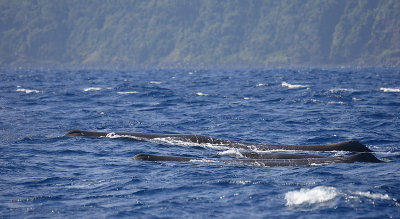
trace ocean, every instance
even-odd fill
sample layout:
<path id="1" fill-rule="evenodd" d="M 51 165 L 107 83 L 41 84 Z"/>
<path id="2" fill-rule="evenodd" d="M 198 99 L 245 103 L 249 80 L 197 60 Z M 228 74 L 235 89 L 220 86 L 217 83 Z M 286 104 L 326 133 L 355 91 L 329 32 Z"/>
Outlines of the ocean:
<path id="1" fill-rule="evenodd" d="M 123 70 L 5 69 L 0 70 L 0 218 L 246 218 L 400 218 L 400 68 L 302 68 L 298 69 L 170 69 Z M 305 145 L 338 143 L 342 141 L 355 140 L 367 146 L 383 163 L 344 163 L 304 166 L 270 167 L 251 165 L 234 165 L 215 162 L 158 162 L 134 160 L 133 156 L 142 153 L 203 159 L 242 159 L 233 155 L 241 152 L 200 144 L 184 144 L 179 142 L 151 141 L 110 137 L 64 137 L 65 133 L 74 129 L 109 132 L 134 132 L 172 134 L 197 134 L 238 141 L 259 143 Z M 349 156 L 350 152 L 320 152 L 327 156 Z"/>

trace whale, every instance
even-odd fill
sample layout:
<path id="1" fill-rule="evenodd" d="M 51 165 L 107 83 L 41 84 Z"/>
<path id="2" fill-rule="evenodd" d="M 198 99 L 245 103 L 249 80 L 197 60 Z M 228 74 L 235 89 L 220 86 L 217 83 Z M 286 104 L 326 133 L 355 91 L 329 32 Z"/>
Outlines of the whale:
<path id="1" fill-rule="evenodd" d="M 275 153 L 267 153 L 247 152 L 240 152 L 240 153 L 244 158 L 257 159 L 296 159 L 315 158 L 326 158 L 326 156 L 322 156 L 309 154 L 295 154 Z"/>
<path id="2" fill-rule="evenodd" d="M 210 144 L 239 149 L 252 150 L 264 151 L 275 150 L 287 150 L 310 151 L 338 151 L 361 152 L 373 152 L 369 148 L 357 141 L 351 140 L 332 144 L 314 145 L 283 145 L 269 144 L 257 143 L 234 141 L 201 135 L 170 134 L 135 133 L 131 132 L 101 132 L 91 131 L 75 130 L 71 130 L 64 135 L 67 136 L 77 136 L 100 137 L 117 136 L 121 138 L 131 138 L 142 141 L 151 140 L 162 138 L 168 138 L 172 139 L 191 143 L 204 144 Z M 254 154 L 251 156 L 262 156 Z"/>
<path id="3" fill-rule="evenodd" d="M 270 167 L 283 166 L 305 166 L 318 165 L 338 163 L 351 163 L 360 162 L 379 163 L 383 162 L 375 157 L 372 153 L 365 152 L 364 152 L 349 156 L 331 157 L 305 158 L 293 159 L 252 159 L 213 159 L 195 158 L 187 157 L 171 156 L 167 156 L 147 154 L 137 154 L 132 158 L 136 160 L 147 161 L 170 162 L 187 162 L 210 163 L 219 163 L 233 165 L 258 166 L 266 166 Z"/>

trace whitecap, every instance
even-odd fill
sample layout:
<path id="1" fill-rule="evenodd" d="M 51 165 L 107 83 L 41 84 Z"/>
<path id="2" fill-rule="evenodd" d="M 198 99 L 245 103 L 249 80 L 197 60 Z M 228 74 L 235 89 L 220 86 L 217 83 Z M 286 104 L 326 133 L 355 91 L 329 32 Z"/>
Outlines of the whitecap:
<path id="1" fill-rule="evenodd" d="M 209 95 L 201 92 L 197 92 L 199 93 L 196 93 L 196 95 L 201 96 L 207 96 Z"/>
<path id="2" fill-rule="evenodd" d="M 345 103 L 341 101 L 331 101 L 327 103 L 330 104 L 334 104 L 345 105 Z"/>
<path id="3" fill-rule="evenodd" d="M 353 92 L 355 91 L 354 89 L 340 88 L 333 88 L 335 89 L 330 89 L 329 92 L 332 93 L 349 92 Z"/>
<path id="4" fill-rule="evenodd" d="M 148 83 L 153 84 L 161 84 L 161 82 L 157 81 L 151 81 Z"/>
<path id="5" fill-rule="evenodd" d="M 102 90 L 102 88 L 96 87 L 88 87 L 90 88 L 85 88 L 84 90 L 85 92 L 92 91 L 97 91 Z"/>
<path id="6" fill-rule="evenodd" d="M 400 88 L 380 88 L 380 91 L 387 92 L 400 92 Z"/>
<path id="7" fill-rule="evenodd" d="M 28 89 L 19 88 L 15 90 L 18 92 L 25 92 L 27 94 L 34 93 L 38 93 L 41 91 Z"/>
<path id="8" fill-rule="evenodd" d="M 127 91 L 125 92 L 117 92 L 117 94 L 122 94 L 120 95 L 129 94 L 136 94 L 139 92 L 135 91 Z"/>
<path id="9" fill-rule="evenodd" d="M 286 82 L 282 82 L 282 87 L 286 87 L 290 89 L 306 88 L 310 88 L 309 87 L 308 85 L 300 85 L 290 84 Z"/>
<path id="10" fill-rule="evenodd" d="M 298 191 L 290 191 L 285 194 L 286 204 L 288 206 L 307 204 L 312 204 L 321 203 L 332 200 L 333 199 L 339 195 L 338 191 L 333 187 L 321 186 L 317 186 L 317 187 L 310 189 L 303 188 Z"/>
<path id="11" fill-rule="evenodd" d="M 246 180 L 228 180 L 227 182 L 230 184 L 242 185 L 251 184 L 252 184 L 252 181 Z"/>
<path id="12" fill-rule="evenodd" d="M 255 86 L 257 87 L 268 86 L 268 83 L 260 83 Z"/>
<path id="13" fill-rule="evenodd" d="M 388 194 L 372 193 L 368 191 L 369 192 L 364 192 L 359 191 L 352 193 L 355 195 L 362 196 L 373 199 L 389 200 L 393 200 L 396 201 L 396 200 L 391 198 Z"/>

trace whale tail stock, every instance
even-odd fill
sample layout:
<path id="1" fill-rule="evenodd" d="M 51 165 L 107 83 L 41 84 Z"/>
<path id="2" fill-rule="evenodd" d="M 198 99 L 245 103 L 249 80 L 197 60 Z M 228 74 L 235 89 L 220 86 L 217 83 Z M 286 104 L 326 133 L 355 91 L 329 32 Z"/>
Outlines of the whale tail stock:
<path id="1" fill-rule="evenodd" d="M 373 152 L 364 145 L 356 141 L 347 141 L 334 144 L 322 145 L 280 145 L 262 144 L 258 144 L 246 142 L 240 142 L 227 140 L 200 135 L 187 135 L 165 134 L 132 133 L 124 132 L 111 132 L 113 133 L 122 137 L 133 137 L 142 140 L 158 138 L 164 138 L 169 137 L 176 138 L 183 141 L 191 142 L 201 144 L 205 143 L 214 144 L 219 144 L 230 147 L 235 148 L 244 149 L 255 148 L 262 150 L 274 150 L 278 149 L 287 150 L 316 151 L 341 151 L 364 152 Z M 71 130 L 64 135 L 67 136 L 79 136 L 102 137 L 106 137 L 110 132 L 94 132 L 90 131 L 76 130 Z"/>

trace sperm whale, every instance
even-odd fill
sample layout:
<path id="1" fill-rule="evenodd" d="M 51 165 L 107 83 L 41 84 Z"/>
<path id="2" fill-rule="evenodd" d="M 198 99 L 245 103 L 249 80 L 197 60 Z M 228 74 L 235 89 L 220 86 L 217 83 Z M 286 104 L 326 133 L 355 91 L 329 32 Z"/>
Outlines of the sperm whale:
<path id="1" fill-rule="evenodd" d="M 216 163 L 222 163 L 234 165 L 262 166 L 302 166 L 315 165 L 337 163 L 345 163 L 366 162 L 377 163 L 382 162 L 370 153 L 359 153 L 351 156 L 331 157 L 308 158 L 292 159 L 246 159 L 210 159 L 196 158 L 173 156 L 165 156 L 146 154 L 138 154 L 132 158 L 136 160 L 149 161 L 189 162 Z"/>
<path id="2" fill-rule="evenodd" d="M 219 145 L 239 149 L 254 149 L 262 151 L 271 150 L 290 150 L 313 151 L 339 151 L 362 152 L 372 152 L 369 148 L 362 144 L 356 141 L 346 141 L 338 143 L 333 144 L 317 145 L 285 145 L 265 144 L 246 142 L 233 141 L 201 135 L 187 135 L 165 134 L 138 133 L 124 132 L 100 132 L 77 130 L 72 130 L 65 134 L 65 136 L 78 136 L 101 137 L 106 137 L 112 135 L 116 136 L 129 138 L 133 138 L 137 140 L 151 140 L 161 138 L 169 138 L 182 141 L 201 144 L 208 144 Z"/>

